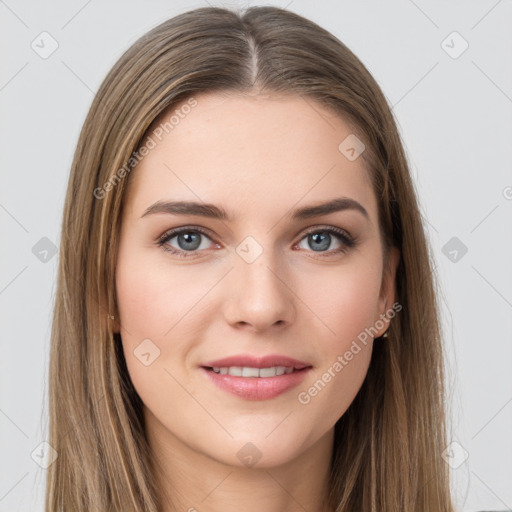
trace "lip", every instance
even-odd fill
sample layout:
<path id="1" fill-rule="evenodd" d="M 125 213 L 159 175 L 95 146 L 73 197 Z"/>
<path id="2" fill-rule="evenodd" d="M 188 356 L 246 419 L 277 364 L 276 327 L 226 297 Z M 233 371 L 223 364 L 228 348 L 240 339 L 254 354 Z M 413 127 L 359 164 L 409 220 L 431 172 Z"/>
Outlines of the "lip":
<path id="1" fill-rule="evenodd" d="M 207 378 L 221 389 L 246 400 L 268 400 L 276 397 L 295 387 L 301 383 L 312 368 L 308 363 L 284 356 L 278 355 L 271 355 L 260 357 L 248 355 L 238 355 L 204 363 L 200 366 L 200 370 Z M 262 368 L 275 366 L 294 367 L 294 372 L 272 377 L 260 377 L 256 378 L 217 374 L 209 368 L 216 367 L 229 367 L 234 366 L 257 368 Z"/>

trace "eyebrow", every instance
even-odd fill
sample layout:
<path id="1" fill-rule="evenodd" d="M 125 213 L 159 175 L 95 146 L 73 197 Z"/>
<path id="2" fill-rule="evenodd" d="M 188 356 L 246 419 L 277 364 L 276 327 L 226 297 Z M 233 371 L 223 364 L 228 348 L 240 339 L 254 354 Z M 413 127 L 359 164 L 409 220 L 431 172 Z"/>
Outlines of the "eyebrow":
<path id="1" fill-rule="evenodd" d="M 141 217 L 142 218 L 149 215 L 162 213 L 178 215 L 193 215 L 229 221 L 230 217 L 224 209 L 213 204 L 197 202 L 179 201 L 157 201 L 146 209 Z M 303 220 L 340 211 L 352 210 L 361 213 L 368 220 L 370 220 L 368 212 L 360 203 L 353 199 L 345 197 L 341 197 L 325 202 L 300 208 L 295 210 L 292 215 L 292 220 Z"/>

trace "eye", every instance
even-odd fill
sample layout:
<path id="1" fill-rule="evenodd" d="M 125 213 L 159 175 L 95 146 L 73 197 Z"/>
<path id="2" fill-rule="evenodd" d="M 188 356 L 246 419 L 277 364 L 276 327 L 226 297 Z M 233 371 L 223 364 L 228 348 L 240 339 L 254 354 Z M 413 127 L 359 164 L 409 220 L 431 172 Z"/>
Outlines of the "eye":
<path id="1" fill-rule="evenodd" d="M 201 250 L 208 249 L 210 245 L 205 239 L 209 240 L 211 244 L 211 239 L 205 231 L 197 227 L 186 227 L 182 228 L 178 228 L 167 232 L 157 241 L 158 245 L 162 247 L 162 249 L 182 257 L 186 257 L 195 256 L 198 251 Z M 217 244 L 214 244 L 218 247 L 221 247 Z"/>
<path id="2" fill-rule="evenodd" d="M 317 253 L 317 257 L 327 257 L 347 252 L 351 248 L 357 246 L 357 240 L 349 235 L 346 231 L 331 226 L 312 229 L 306 233 L 297 245 L 301 249 L 305 249 Z M 200 227 L 192 226 L 187 226 L 179 228 L 173 229 L 163 234 L 157 241 L 157 245 L 166 251 L 183 258 L 198 256 L 199 251 L 211 248 L 212 241 L 208 233 Z M 219 244 L 215 243 L 214 246 L 220 248 Z M 335 247 L 331 247 L 334 243 Z"/>
<path id="3" fill-rule="evenodd" d="M 298 244 L 299 248 L 308 250 L 310 249 L 314 252 L 319 253 L 323 257 L 346 252 L 351 248 L 356 246 L 356 240 L 343 230 L 332 227 L 327 227 L 319 229 L 317 228 L 308 232 L 301 240 Z M 334 242 L 335 247 L 331 247 Z"/>

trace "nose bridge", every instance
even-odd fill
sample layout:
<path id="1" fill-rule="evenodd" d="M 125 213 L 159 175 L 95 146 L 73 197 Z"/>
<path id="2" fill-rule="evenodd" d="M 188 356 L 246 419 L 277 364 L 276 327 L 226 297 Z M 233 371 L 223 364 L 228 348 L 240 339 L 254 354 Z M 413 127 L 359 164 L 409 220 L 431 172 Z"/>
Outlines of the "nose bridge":
<path id="1" fill-rule="evenodd" d="M 229 323 L 247 323 L 258 329 L 263 329 L 277 323 L 288 323 L 293 320 L 294 308 L 293 295 L 286 281 L 286 276 L 276 251 L 269 243 L 264 246 L 253 237 L 246 237 L 237 247 L 234 256 L 234 268 L 231 273 L 230 284 L 230 297 L 226 314 Z"/>

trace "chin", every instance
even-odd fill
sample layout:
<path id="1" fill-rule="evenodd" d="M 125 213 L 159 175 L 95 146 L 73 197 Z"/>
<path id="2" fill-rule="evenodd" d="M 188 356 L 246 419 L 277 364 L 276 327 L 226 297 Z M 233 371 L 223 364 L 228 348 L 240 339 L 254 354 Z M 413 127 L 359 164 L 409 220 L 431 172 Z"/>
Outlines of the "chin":
<path id="1" fill-rule="evenodd" d="M 269 469 L 285 465 L 291 462 L 305 452 L 309 447 L 306 443 L 303 430 L 298 438 L 290 435 L 289 427 L 279 433 L 275 432 L 269 435 L 268 432 L 252 435 L 245 433 L 239 437 L 234 434 L 235 439 L 223 444 L 216 444 L 216 452 L 209 455 L 216 460 L 224 464 L 241 468 Z"/>

